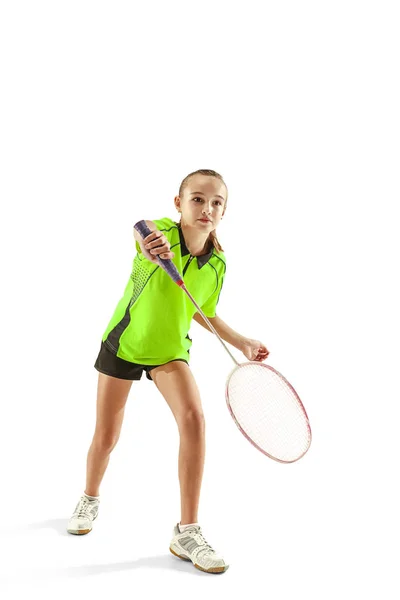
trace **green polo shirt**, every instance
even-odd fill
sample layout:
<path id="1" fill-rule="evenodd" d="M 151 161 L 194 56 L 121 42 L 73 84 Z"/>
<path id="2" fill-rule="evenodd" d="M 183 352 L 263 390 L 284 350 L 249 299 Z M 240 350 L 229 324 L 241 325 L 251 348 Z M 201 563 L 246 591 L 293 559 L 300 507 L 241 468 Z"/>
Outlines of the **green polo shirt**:
<path id="1" fill-rule="evenodd" d="M 186 294 L 169 276 L 162 268 L 145 258 L 140 249 L 140 245 L 136 242 L 137 253 L 133 261 L 132 271 L 124 292 L 104 333 L 102 339 L 109 350 L 122 359 L 135 363 L 147 365 L 158 365 L 179 358 L 189 361 L 189 354 L 192 341 L 189 335 L 190 324 L 197 310 Z M 209 253 L 196 257 L 192 256 L 187 248 L 180 224 L 167 217 L 152 221 L 170 242 L 171 250 L 175 255 L 172 260 L 183 278 L 186 287 L 207 317 L 214 317 L 226 270 L 225 255 L 211 246 Z"/>

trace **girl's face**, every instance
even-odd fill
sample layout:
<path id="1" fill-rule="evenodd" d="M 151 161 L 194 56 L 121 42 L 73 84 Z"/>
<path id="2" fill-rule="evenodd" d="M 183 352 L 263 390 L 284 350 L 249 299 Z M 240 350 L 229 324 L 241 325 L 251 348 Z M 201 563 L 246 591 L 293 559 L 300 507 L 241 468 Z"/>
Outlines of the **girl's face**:
<path id="1" fill-rule="evenodd" d="M 226 185 L 219 179 L 213 176 L 195 175 L 189 179 L 188 184 L 183 193 L 183 198 L 175 197 L 175 203 L 177 208 L 181 210 L 182 220 L 188 225 L 208 232 L 216 229 L 225 211 L 225 206 L 227 195 Z"/>

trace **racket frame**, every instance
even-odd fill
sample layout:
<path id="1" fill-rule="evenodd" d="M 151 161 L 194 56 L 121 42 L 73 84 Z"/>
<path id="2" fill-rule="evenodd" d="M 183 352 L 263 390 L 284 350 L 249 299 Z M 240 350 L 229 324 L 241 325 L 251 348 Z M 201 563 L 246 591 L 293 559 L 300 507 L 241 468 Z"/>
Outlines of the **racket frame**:
<path id="1" fill-rule="evenodd" d="M 279 372 L 269 365 L 254 361 L 250 361 L 241 363 L 232 370 L 227 379 L 225 393 L 227 406 L 232 418 L 242 434 L 251 444 L 266 456 L 280 463 L 287 464 L 295 462 L 304 456 L 310 447 L 312 436 L 311 429 L 307 413 L 304 406 L 295 390 L 288 380 Z M 305 416 L 309 439 L 307 447 L 302 454 L 292 460 L 285 460 L 277 458 L 260 447 L 246 432 L 237 420 L 230 403 L 228 390 L 230 379 L 237 370 L 248 365 L 257 365 L 257 367 L 267 368 L 283 380 L 286 385 L 290 388 L 298 403 L 300 408 Z"/>

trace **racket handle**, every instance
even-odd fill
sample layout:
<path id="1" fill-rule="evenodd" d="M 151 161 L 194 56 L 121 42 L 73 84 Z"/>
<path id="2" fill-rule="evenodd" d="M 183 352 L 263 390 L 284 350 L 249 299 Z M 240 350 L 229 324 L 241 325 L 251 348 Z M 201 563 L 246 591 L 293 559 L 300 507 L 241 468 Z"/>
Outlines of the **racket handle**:
<path id="1" fill-rule="evenodd" d="M 163 259 L 157 254 L 157 259 L 160 265 L 172 279 L 176 283 L 180 286 L 184 285 L 183 280 L 177 269 L 171 259 Z M 146 223 L 145 220 L 141 220 L 134 225 L 134 229 L 136 229 L 141 236 L 143 238 L 147 237 L 151 232 Z"/>

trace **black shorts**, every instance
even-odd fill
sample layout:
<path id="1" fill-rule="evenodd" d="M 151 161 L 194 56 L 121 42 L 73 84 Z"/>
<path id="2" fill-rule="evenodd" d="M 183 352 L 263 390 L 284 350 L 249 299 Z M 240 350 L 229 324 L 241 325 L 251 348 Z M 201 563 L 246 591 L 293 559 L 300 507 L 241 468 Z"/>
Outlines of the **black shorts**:
<path id="1" fill-rule="evenodd" d="M 102 341 L 100 350 L 94 365 L 97 371 L 107 375 L 126 380 L 140 380 L 142 376 L 143 371 L 146 371 L 146 377 L 153 382 L 150 372 L 153 368 L 160 366 L 161 365 L 144 365 L 131 362 L 120 358 L 113 354 Z M 174 359 L 172 362 L 176 360 L 182 361 L 188 363 L 188 361 L 181 359 Z"/>

